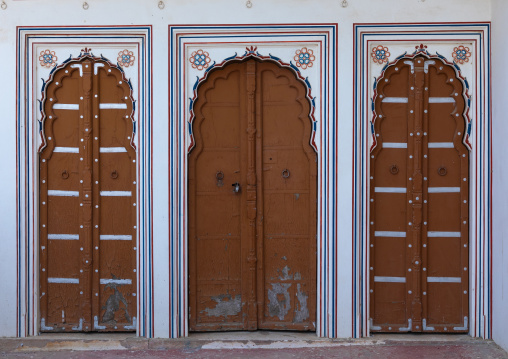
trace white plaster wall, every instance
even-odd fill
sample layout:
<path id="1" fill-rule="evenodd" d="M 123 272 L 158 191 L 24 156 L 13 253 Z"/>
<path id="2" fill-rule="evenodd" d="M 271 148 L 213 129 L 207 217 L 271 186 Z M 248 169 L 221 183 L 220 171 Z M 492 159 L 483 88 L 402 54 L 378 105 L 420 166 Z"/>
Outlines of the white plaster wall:
<path id="1" fill-rule="evenodd" d="M 508 134 L 508 122 L 506 118 L 506 103 L 507 99 L 506 86 L 508 79 L 508 74 L 506 70 L 506 60 L 508 56 L 508 49 L 506 45 L 506 35 L 508 31 L 508 24 L 506 20 L 508 16 L 508 2 L 504 0 L 492 0 L 492 67 L 494 76 L 492 80 L 493 106 L 493 314 L 493 339 L 506 350 L 508 350 L 508 332 L 505 327 L 508 322 L 508 227 L 506 223 L 508 208 L 508 193 L 505 188 L 508 180 L 508 170 L 506 149 L 504 145 Z"/>
<path id="2" fill-rule="evenodd" d="M 16 91 L 16 62 L 15 57 L 16 35 L 14 26 L 4 26 L 6 15 L 0 13 L 0 53 L 8 54 L 8 56 L 0 57 L 0 77 L 4 83 L 0 88 L 0 123 L 1 129 L 0 152 L 3 158 L 3 163 L 0 173 L 0 336 L 16 336 L 16 156 L 16 123 L 15 119 L 16 103 L 15 95 Z"/>
<path id="3" fill-rule="evenodd" d="M 154 71 L 153 75 L 154 101 L 154 156 L 153 160 L 155 284 L 155 337 L 164 337 L 168 334 L 167 312 L 168 294 L 167 285 L 168 257 L 167 205 L 168 201 L 167 158 L 167 112 L 168 65 L 167 58 L 168 24 L 313 23 L 338 23 L 339 79 L 339 151 L 339 202 L 345 204 L 338 208 L 337 221 L 340 233 L 338 262 L 343 269 L 339 278 L 340 296 L 338 306 L 340 310 L 338 336 L 351 337 L 351 249 L 352 128 L 353 74 L 353 22 L 454 22 L 487 21 L 491 19 L 490 0 L 382 0 L 348 0 L 349 6 L 341 7 L 342 0 L 252 0 L 252 8 L 246 8 L 244 0 L 191 0 L 184 1 L 163 0 L 166 6 L 162 11 L 157 7 L 158 0 L 88 0 L 89 10 L 82 10 L 82 0 L 69 1 L 65 0 L 5 0 L 7 10 L 0 10 L 0 80 L 0 119 L 2 138 L 0 142 L 0 152 L 3 156 L 0 177 L 0 319 L 0 336 L 14 336 L 16 326 L 16 215 L 16 179 L 15 160 L 16 130 L 15 125 L 16 87 L 16 25 L 153 25 Z M 493 0 L 496 6 L 506 10 L 505 0 Z M 503 42 L 498 38 L 496 50 L 503 51 Z M 501 209 L 508 205 L 498 200 L 494 203 Z M 504 20 L 494 11 L 494 15 L 504 27 Z M 501 181 L 501 171 L 495 179 L 495 184 Z M 501 210 L 496 211 L 500 220 Z"/>

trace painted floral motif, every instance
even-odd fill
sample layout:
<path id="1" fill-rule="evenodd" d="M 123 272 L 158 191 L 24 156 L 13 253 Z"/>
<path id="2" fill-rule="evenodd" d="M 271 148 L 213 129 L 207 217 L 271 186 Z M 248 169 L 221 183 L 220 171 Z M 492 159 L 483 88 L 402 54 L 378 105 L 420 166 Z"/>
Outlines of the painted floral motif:
<path id="1" fill-rule="evenodd" d="M 55 67 L 58 59 L 54 51 L 50 51 L 48 48 L 47 50 L 41 51 L 40 54 L 39 59 L 41 66 L 48 68 Z"/>
<path id="2" fill-rule="evenodd" d="M 192 65 L 192 67 L 198 70 L 202 70 L 208 68 L 209 64 L 211 60 L 209 56 L 209 53 L 201 49 L 196 51 L 192 52 L 191 56 L 189 59 Z"/>
<path id="3" fill-rule="evenodd" d="M 313 66 L 313 62 L 315 59 L 315 57 L 312 50 L 305 47 L 301 49 L 296 50 L 294 58 L 297 67 L 301 67 L 302 69 L 306 69 L 307 67 L 311 67 Z"/>
<path id="4" fill-rule="evenodd" d="M 465 47 L 461 45 L 459 46 L 454 48 L 452 55 L 455 62 L 461 64 L 463 64 L 469 62 L 469 57 L 471 57 L 471 53 L 469 47 Z"/>
<path id="5" fill-rule="evenodd" d="M 381 45 L 377 45 L 379 46 L 373 48 L 372 51 L 371 56 L 374 62 L 375 63 L 380 64 L 387 63 L 389 59 L 390 53 L 388 47 L 385 47 Z"/>
<path id="6" fill-rule="evenodd" d="M 120 52 L 119 51 L 117 60 L 119 65 L 125 67 L 133 66 L 135 61 L 135 57 L 132 51 L 126 49 Z"/>

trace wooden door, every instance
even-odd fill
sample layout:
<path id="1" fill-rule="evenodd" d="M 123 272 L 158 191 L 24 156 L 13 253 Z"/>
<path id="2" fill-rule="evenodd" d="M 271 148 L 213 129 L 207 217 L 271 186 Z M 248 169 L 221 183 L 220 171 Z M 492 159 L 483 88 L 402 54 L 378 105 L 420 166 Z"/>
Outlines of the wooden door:
<path id="1" fill-rule="evenodd" d="M 198 96 L 194 105 L 195 117 L 193 128 L 196 146 L 189 156 L 189 281 L 190 285 L 189 314 L 190 329 L 194 331 L 276 329 L 315 330 L 316 284 L 316 215 L 317 207 L 316 184 L 317 168 L 316 155 L 309 142 L 311 134 L 310 105 L 306 95 L 306 88 L 291 71 L 273 63 L 251 60 L 228 65 L 222 69 L 213 71 L 198 90 Z"/>
<path id="2" fill-rule="evenodd" d="M 136 153 L 132 146 L 133 126 L 132 120 L 133 104 L 130 87 L 119 69 L 102 60 L 86 56 L 77 61 L 72 61 L 55 72 L 46 87 L 43 103 L 44 119 L 45 147 L 40 154 L 40 287 L 41 331 L 134 331 L 136 324 Z"/>
<path id="3" fill-rule="evenodd" d="M 387 332 L 468 332 L 468 249 L 468 221 L 469 196 L 468 151 L 463 142 L 465 127 L 464 115 L 466 108 L 465 90 L 453 67 L 438 59 L 419 56 L 412 59 L 403 58 L 387 69 L 377 86 L 375 130 L 377 145 L 371 154 L 370 261 L 370 276 L 371 330 Z"/>

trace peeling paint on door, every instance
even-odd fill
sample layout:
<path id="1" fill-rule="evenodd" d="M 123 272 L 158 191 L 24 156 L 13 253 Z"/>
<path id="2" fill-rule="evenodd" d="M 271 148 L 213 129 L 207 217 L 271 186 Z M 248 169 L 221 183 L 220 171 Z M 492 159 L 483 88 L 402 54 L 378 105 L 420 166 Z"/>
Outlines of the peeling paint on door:
<path id="1" fill-rule="evenodd" d="M 242 308 L 241 295 L 236 295 L 233 300 L 232 295 L 228 294 L 226 295 L 212 296 L 211 299 L 217 303 L 215 308 L 207 308 L 203 311 L 206 312 L 208 316 L 221 317 L 234 316 L 240 313 Z"/>
<path id="2" fill-rule="evenodd" d="M 110 283 L 105 286 L 105 293 L 108 289 L 112 289 L 114 292 L 108 298 L 105 305 L 101 309 L 106 311 L 102 317 L 101 323 L 112 323 L 116 324 L 117 320 L 115 318 L 116 313 L 123 310 L 124 314 L 125 321 L 129 323 L 131 322 L 131 318 L 128 312 L 128 303 L 122 294 L 118 289 L 116 283 Z M 120 305 L 123 304 L 123 307 Z M 123 320 L 120 321 L 123 322 Z"/>
<path id="3" fill-rule="evenodd" d="M 309 312 L 307 304 L 308 295 L 302 291 L 301 290 L 301 286 L 299 282 L 297 285 L 297 291 L 296 296 L 298 300 L 298 303 L 296 304 L 294 320 L 295 323 L 299 323 L 303 322 L 307 319 L 309 318 Z"/>
<path id="4" fill-rule="evenodd" d="M 288 290 L 291 286 L 291 283 L 272 283 L 272 289 L 268 289 L 268 296 L 269 304 L 268 302 L 269 315 L 278 317 L 280 320 L 284 320 L 284 318 L 288 313 L 291 308 L 290 299 L 290 295 Z"/>

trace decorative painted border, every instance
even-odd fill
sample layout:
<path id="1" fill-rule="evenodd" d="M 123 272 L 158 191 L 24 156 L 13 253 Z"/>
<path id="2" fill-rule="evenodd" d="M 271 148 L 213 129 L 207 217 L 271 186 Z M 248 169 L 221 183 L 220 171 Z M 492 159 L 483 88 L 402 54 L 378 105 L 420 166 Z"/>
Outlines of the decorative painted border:
<path id="1" fill-rule="evenodd" d="M 38 57 L 33 55 L 37 45 L 81 47 L 125 44 L 134 45 L 138 48 L 137 108 L 136 112 L 138 161 L 138 234 L 138 311 L 137 336 L 153 337 L 153 296 L 152 185 L 152 26 L 77 26 L 53 27 L 22 26 L 17 28 L 16 55 L 16 177 L 17 259 L 16 280 L 17 286 L 17 309 L 16 336 L 21 337 L 37 335 L 39 331 L 38 288 L 38 190 L 38 155 L 37 137 L 39 133 L 37 114 L 39 107 L 37 96 L 41 93 L 34 77 Z"/>
<path id="2" fill-rule="evenodd" d="M 492 161 L 490 45 L 490 22 L 476 23 L 365 24 L 354 24 L 354 65 L 353 80 L 354 86 L 353 121 L 353 219 L 352 223 L 353 257 L 352 279 L 353 285 L 352 311 L 354 316 L 352 323 L 352 332 L 354 337 L 369 336 L 369 293 L 368 248 L 369 243 L 368 228 L 368 193 L 370 120 L 372 115 L 369 82 L 370 48 L 375 44 L 384 44 L 404 41 L 416 45 L 424 43 L 430 46 L 434 43 L 470 41 L 474 43 L 474 78 L 470 79 L 471 107 L 470 115 L 472 124 L 470 138 L 472 147 L 470 159 L 470 274 L 470 335 L 476 337 L 491 338 L 492 328 L 492 186 L 491 169 Z"/>
<path id="3" fill-rule="evenodd" d="M 204 76 L 197 79 L 193 87 L 194 95 L 190 102 L 189 107 L 190 113 L 189 130 L 190 143 L 188 149 L 189 154 L 195 145 L 194 136 L 192 130 L 193 122 L 195 118 L 193 107 L 194 101 L 196 103 L 199 86 L 207 80 L 209 72 L 213 69 L 219 69 L 224 67 L 231 63 L 243 61 L 250 58 L 257 59 L 263 61 L 268 61 L 279 64 L 283 68 L 288 68 L 294 73 L 299 81 L 304 84 L 307 90 L 306 96 L 311 105 L 309 116 L 312 122 L 312 132 L 310 140 L 310 144 L 317 153 L 318 149 L 315 142 L 317 123 L 314 115 L 315 109 L 315 99 L 311 93 L 312 89 L 308 78 L 303 77 L 299 69 L 291 63 L 286 63 L 279 58 L 272 55 L 266 56 L 261 55 L 257 50 L 257 48 L 251 47 L 250 51 L 248 47 L 242 56 L 234 55 L 225 59 L 220 64 L 213 63 L 205 72 Z"/>
<path id="4" fill-rule="evenodd" d="M 188 309 L 187 184 L 187 152 L 191 144 L 189 122 L 192 117 L 188 89 L 192 89 L 195 81 L 189 74 L 192 70 L 188 57 L 189 48 L 204 48 L 211 53 L 211 49 L 243 49 L 248 46 L 269 47 L 271 56 L 282 57 L 277 53 L 290 47 L 311 44 L 319 47 L 319 53 L 312 69 L 319 68 L 317 83 L 308 83 L 316 96 L 315 107 L 316 146 L 318 153 L 318 232 L 317 324 L 317 336 L 338 337 L 338 310 L 349 304 L 340 303 L 339 288 L 348 288 L 349 282 L 342 283 L 338 275 L 337 220 L 337 156 L 336 149 L 338 133 L 337 116 L 337 24 L 276 24 L 272 25 L 169 25 L 169 116 L 170 120 L 169 137 L 170 146 L 169 151 L 169 279 L 170 283 L 167 298 L 169 303 L 168 314 L 169 321 L 168 336 L 174 338 L 188 336 Z M 295 54 L 294 54 L 283 61 L 289 62 Z M 230 51 L 223 59 L 236 51 Z"/>
<path id="5" fill-rule="evenodd" d="M 404 53 L 385 65 L 382 70 L 380 75 L 375 82 L 374 87 L 374 93 L 371 101 L 372 109 L 371 132 L 372 143 L 369 152 L 372 152 L 377 145 L 376 134 L 374 128 L 375 122 L 377 118 L 377 115 L 374 104 L 377 98 L 377 89 L 376 87 L 380 80 L 384 78 L 385 73 L 388 68 L 394 65 L 401 59 L 413 59 L 418 55 L 423 55 L 428 59 L 436 59 L 441 61 L 441 63 L 451 66 L 454 70 L 457 77 L 460 81 L 464 89 L 462 95 L 466 104 L 464 112 L 465 128 L 466 130 L 462 137 L 462 141 L 469 151 L 473 150 L 470 142 L 471 128 L 471 121 L 469 114 L 471 99 L 469 93 L 469 86 L 468 82 L 462 74 L 460 69 L 455 62 L 450 62 L 443 56 L 438 53 L 434 55 L 430 54 L 426 49 L 427 45 L 420 44 L 420 47 L 416 46 L 417 49 L 411 54 Z"/>

